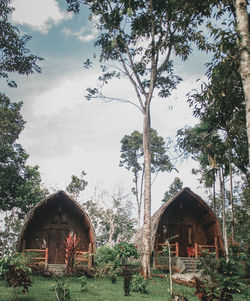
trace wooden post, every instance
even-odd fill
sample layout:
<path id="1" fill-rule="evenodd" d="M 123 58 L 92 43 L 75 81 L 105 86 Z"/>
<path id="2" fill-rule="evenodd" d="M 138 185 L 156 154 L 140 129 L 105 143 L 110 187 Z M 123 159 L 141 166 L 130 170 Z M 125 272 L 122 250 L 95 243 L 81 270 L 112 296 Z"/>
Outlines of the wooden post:
<path id="1" fill-rule="evenodd" d="M 155 245 L 155 257 L 154 255 L 155 258 L 154 263 L 157 268 L 159 262 L 158 261 L 158 236 L 156 232 Z"/>
<path id="2" fill-rule="evenodd" d="M 179 257 L 179 244 L 180 243 L 176 242 L 176 257 Z"/>
<path id="3" fill-rule="evenodd" d="M 218 243 L 218 239 L 217 235 L 214 239 L 215 246 L 216 258 L 219 259 L 219 250 Z"/>
<path id="4" fill-rule="evenodd" d="M 88 254 L 89 252 L 88 263 L 88 268 L 91 268 L 92 266 L 92 243 L 89 243 L 89 247 Z"/>
<path id="5" fill-rule="evenodd" d="M 45 266 L 47 266 L 48 262 L 48 248 L 46 248 L 45 251 Z"/>
<path id="6" fill-rule="evenodd" d="M 198 243 L 193 244 L 195 245 L 195 258 L 198 258 Z"/>

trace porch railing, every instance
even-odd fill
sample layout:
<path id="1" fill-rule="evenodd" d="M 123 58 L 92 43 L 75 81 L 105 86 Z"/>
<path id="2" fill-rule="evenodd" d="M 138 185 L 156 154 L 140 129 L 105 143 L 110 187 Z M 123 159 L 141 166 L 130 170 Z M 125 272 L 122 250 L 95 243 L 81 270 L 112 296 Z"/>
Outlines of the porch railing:
<path id="1" fill-rule="evenodd" d="M 44 263 L 46 266 L 48 263 L 48 248 L 44 249 L 24 249 L 22 252 L 32 256 L 30 256 L 31 260 L 31 263 L 36 264 L 40 263 Z M 93 246 L 91 242 L 89 245 L 88 251 L 77 251 L 77 254 L 76 259 L 80 262 L 85 262 L 87 263 L 89 268 L 92 267 L 93 261 Z"/>
<path id="2" fill-rule="evenodd" d="M 77 251 L 77 255 L 76 257 L 77 261 L 81 262 L 85 262 L 87 263 L 89 268 L 92 267 L 93 261 L 93 247 L 92 243 L 89 243 L 89 248 L 87 252 L 85 251 Z"/>
<path id="3" fill-rule="evenodd" d="M 214 243 L 213 245 L 203 244 L 194 243 L 194 247 L 192 247 L 190 248 L 194 250 L 187 255 L 192 256 L 196 257 L 194 258 L 199 258 L 204 250 L 208 250 L 208 253 L 215 253 L 217 259 L 218 257 L 219 259 L 219 250 L 218 239 L 216 236 L 214 239 Z M 161 243 L 156 243 L 155 246 L 155 266 L 159 266 L 159 255 L 161 255 L 163 246 L 167 246 L 167 244 Z M 173 256 L 175 257 L 179 257 L 180 252 L 179 251 L 180 247 L 178 242 L 174 243 L 176 244 L 170 244 L 172 257 Z"/>
<path id="4" fill-rule="evenodd" d="M 216 240 L 214 245 L 208 245 L 195 243 L 194 246 L 195 254 L 195 258 L 201 257 L 199 256 L 201 255 L 203 251 L 207 250 L 208 254 L 215 253 L 217 259 L 218 257 L 219 259 L 219 252 L 218 243 L 216 243 Z"/>
<path id="5" fill-rule="evenodd" d="M 155 245 L 155 266 L 159 266 L 159 254 L 160 256 L 163 252 L 162 250 L 164 246 L 166 246 L 168 245 L 164 243 L 160 243 Z M 179 257 L 179 243 L 177 242 L 173 244 L 170 244 L 170 246 L 171 254 L 176 257 Z"/>
<path id="6" fill-rule="evenodd" d="M 48 248 L 44 248 L 46 249 L 24 249 L 23 252 L 24 253 L 31 255 L 31 261 L 33 264 L 44 263 L 46 265 L 48 262 Z"/>

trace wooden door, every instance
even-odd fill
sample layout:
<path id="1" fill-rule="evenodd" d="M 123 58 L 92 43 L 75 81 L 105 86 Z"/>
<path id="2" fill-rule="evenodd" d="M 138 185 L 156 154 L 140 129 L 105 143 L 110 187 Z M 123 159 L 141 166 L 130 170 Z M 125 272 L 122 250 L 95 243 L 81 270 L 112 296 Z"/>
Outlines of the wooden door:
<path id="1" fill-rule="evenodd" d="M 168 232 L 170 236 L 170 238 L 176 236 L 170 243 L 173 243 L 178 242 L 179 244 L 179 256 L 182 257 L 186 257 L 187 255 L 187 246 L 189 246 L 190 240 L 190 230 L 189 230 L 191 226 L 189 225 L 169 225 L 168 228 Z"/>
<path id="2" fill-rule="evenodd" d="M 56 229 L 52 228 L 51 230 L 50 228 L 49 239 L 49 243 L 48 247 L 49 251 L 48 258 L 48 263 L 53 264 L 61 264 L 65 263 L 65 245 L 64 243 L 65 237 L 68 233 L 68 230 L 62 229 Z"/>

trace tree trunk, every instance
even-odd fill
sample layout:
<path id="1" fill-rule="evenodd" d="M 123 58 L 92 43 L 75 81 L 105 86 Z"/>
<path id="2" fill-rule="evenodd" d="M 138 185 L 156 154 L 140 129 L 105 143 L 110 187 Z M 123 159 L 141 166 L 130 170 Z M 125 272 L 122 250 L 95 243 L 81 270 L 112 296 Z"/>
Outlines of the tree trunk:
<path id="1" fill-rule="evenodd" d="M 245 96 L 246 106 L 246 121 L 248 141 L 248 156 L 249 160 L 248 169 L 248 181 L 250 176 L 250 73 L 249 69 L 250 63 L 249 46 L 249 32 L 248 21 L 247 4 L 247 0 L 235 0 L 235 4 L 237 23 L 237 28 L 238 32 L 241 36 L 240 43 L 240 73 L 242 80 L 243 84 L 243 88 Z"/>
<path id="2" fill-rule="evenodd" d="M 143 244 L 142 265 L 144 278 L 151 278 L 150 270 L 150 266 L 151 244 L 151 160 L 150 137 L 150 110 L 148 105 L 145 111 L 144 117 L 143 134 L 144 161 L 145 170 L 144 179 L 144 214 L 143 237 Z"/>
<path id="3" fill-rule="evenodd" d="M 228 240 L 227 235 L 226 220 L 225 203 L 225 185 L 224 181 L 223 168 L 219 168 L 219 175 L 220 187 L 220 191 L 222 206 L 222 226 L 223 238 L 225 250 L 226 260 L 228 261 L 229 250 L 228 249 Z"/>
<path id="4" fill-rule="evenodd" d="M 218 216 L 217 213 L 216 197 L 215 181 L 213 184 L 213 205 L 214 213 L 217 217 Z"/>
<path id="5" fill-rule="evenodd" d="M 232 236 L 232 243 L 234 243 L 235 235 L 235 225 L 234 214 L 234 210 L 233 193 L 233 189 L 232 172 L 232 167 L 230 162 L 230 193 L 231 209 L 231 214 L 232 230 L 231 228 L 232 233 L 231 238 Z"/>
<path id="6" fill-rule="evenodd" d="M 114 214 L 111 218 L 110 222 L 109 223 L 110 228 L 109 233 L 109 237 L 107 245 L 110 247 L 111 247 L 113 237 L 115 229 L 114 224 Z"/>
<path id="7" fill-rule="evenodd" d="M 141 197 L 139 197 L 138 184 L 138 176 L 139 175 L 135 174 L 135 192 L 137 208 L 137 231 L 139 231 L 141 223 Z"/>

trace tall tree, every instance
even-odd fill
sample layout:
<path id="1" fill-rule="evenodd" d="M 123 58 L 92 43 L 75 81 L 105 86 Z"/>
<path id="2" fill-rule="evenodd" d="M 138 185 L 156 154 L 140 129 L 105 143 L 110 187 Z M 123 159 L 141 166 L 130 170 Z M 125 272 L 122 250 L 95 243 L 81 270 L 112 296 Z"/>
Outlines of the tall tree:
<path id="1" fill-rule="evenodd" d="M 246 103 L 246 123 L 248 139 L 248 156 L 249 162 L 248 171 L 249 177 L 248 181 L 250 182 L 250 74 L 249 70 L 250 62 L 250 56 L 249 51 L 250 47 L 249 32 L 250 23 L 249 25 L 249 14 L 247 10 L 247 4 L 249 4 L 249 0 L 235 0 L 235 6 L 237 22 L 237 30 L 240 36 L 239 48 L 240 62 L 240 67 L 239 71 L 242 79 Z"/>
<path id="2" fill-rule="evenodd" d="M 37 63 L 43 59 L 30 53 L 30 51 L 26 45 L 31 37 L 27 35 L 21 35 L 20 31 L 17 27 L 12 25 L 8 20 L 9 16 L 15 8 L 10 7 L 11 0 L 1 0 L 0 3 L 0 78 L 5 80 L 9 86 L 13 87 L 17 87 L 15 81 L 9 79 L 9 73 L 16 73 L 24 75 L 28 75 L 36 72 L 41 73 L 41 67 L 39 67 Z"/>
<path id="3" fill-rule="evenodd" d="M 138 131 L 134 131 L 129 135 L 125 135 L 121 141 L 121 157 L 120 166 L 125 166 L 126 169 L 131 170 L 133 174 L 133 178 L 134 186 L 132 189 L 133 194 L 135 195 L 137 208 L 137 212 L 138 230 L 140 227 L 141 211 L 143 196 L 143 186 L 145 166 L 144 167 L 143 156 L 144 155 L 143 148 L 143 135 Z M 171 171 L 173 167 L 167 154 L 168 148 L 165 141 L 163 137 L 159 136 L 156 130 L 151 129 L 151 172 L 156 174 L 156 177 L 159 172 Z"/>
<path id="4" fill-rule="evenodd" d="M 151 109 L 151 103 L 156 91 L 159 97 L 167 98 L 180 80 L 179 76 L 174 75 L 172 55 L 178 56 L 185 61 L 191 51 L 191 43 L 198 43 L 200 48 L 204 46 L 204 39 L 201 34 L 197 32 L 197 28 L 203 21 L 205 16 L 210 16 L 210 11 L 207 6 L 207 2 L 199 1 L 151 0 L 143 1 L 133 0 L 129 1 L 121 0 L 117 1 L 111 0 L 98 1 L 94 0 L 67 0 L 69 10 L 78 13 L 81 3 L 87 6 L 93 15 L 97 17 L 97 27 L 100 33 L 95 45 L 100 47 L 100 60 L 102 64 L 103 75 L 99 79 L 104 84 L 108 83 L 114 77 L 124 77 L 129 80 L 130 84 L 134 88 L 136 102 L 122 99 L 119 100 L 134 104 L 139 109 L 143 116 L 143 144 L 145 172 L 144 177 L 144 215 L 142 264 L 144 277 L 150 277 L 151 233 L 151 151 L 150 147 Z M 99 97 L 106 99 L 112 99 L 102 94 L 101 90 L 95 89 L 89 89 L 88 99 Z M 107 61 L 111 61 L 116 68 L 108 69 Z M 86 66 L 90 67 L 90 61 L 86 61 Z"/>
<path id="5" fill-rule="evenodd" d="M 0 93 L 0 209 L 4 211 L 10 210 L 15 207 L 19 208 L 23 213 L 27 213 L 31 208 L 45 196 L 45 193 L 41 187 L 41 177 L 37 166 L 32 167 L 26 164 L 28 157 L 28 155 L 21 145 L 16 142 L 23 128 L 25 123 L 21 114 L 22 103 L 11 103 L 8 97 Z"/>
<path id="6" fill-rule="evenodd" d="M 83 191 L 85 189 L 88 183 L 84 178 L 86 176 L 86 172 L 83 170 L 81 173 L 80 178 L 74 175 L 72 175 L 70 184 L 66 187 L 66 191 L 70 193 L 70 195 L 71 195 L 77 200 L 82 190 Z"/>
<path id="7" fill-rule="evenodd" d="M 169 190 L 165 192 L 164 196 L 164 200 L 163 198 L 162 202 L 166 202 L 176 195 L 183 187 L 183 182 L 179 179 L 181 178 L 175 177 L 174 181 L 173 182 L 169 187 Z"/>

